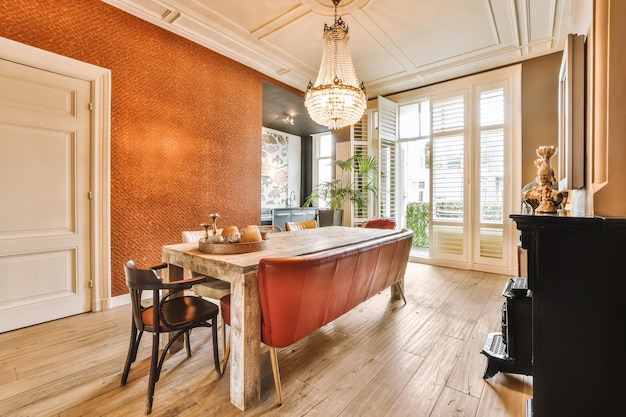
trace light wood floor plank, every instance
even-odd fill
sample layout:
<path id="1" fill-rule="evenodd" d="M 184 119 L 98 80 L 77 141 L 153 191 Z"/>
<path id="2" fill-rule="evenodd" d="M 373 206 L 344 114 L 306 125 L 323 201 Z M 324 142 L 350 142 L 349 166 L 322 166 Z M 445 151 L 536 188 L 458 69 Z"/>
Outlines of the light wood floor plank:
<path id="1" fill-rule="evenodd" d="M 257 416 L 318 416 L 505 417 L 526 417 L 526 400 L 532 396 L 532 377 L 499 373 L 487 380 L 482 379 L 487 357 L 479 353 L 489 332 L 499 331 L 502 305 L 505 301 L 501 293 L 507 276 L 410 263 L 405 280 L 405 293 L 408 303 L 390 299 L 388 289 L 296 344 L 278 351 L 283 387 L 284 405 L 277 406 L 268 349 L 262 345 L 262 399 L 244 413 L 229 402 L 229 370 L 221 379 L 213 369 L 210 330 L 197 328 L 192 334 L 193 355 L 189 359 L 182 350 L 168 357 L 156 389 L 152 417 L 168 416 L 191 417 L 214 415 L 222 417 Z M 115 417 L 142 416 L 145 405 L 151 337 L 145 334 L 126 386 L 119 385 L 129 341 L 130 309 L 125 306 L 99 313 L 89 313 L 0 334 L 0 416 L 75 417 Z"/>
<path id="2" fill-rule="evenodd" d="M 447 330 L 446 328 L 445 334 L 449 336 L 464 340 L 468 340 L 470 334 L 483 309 L 483 307 L 490 292 L 492 284 L 489 279 L 485 279 L 484 273 L 477 273 L 470 288 L 467 288 L 467 295 L 463 300 L 459 300 L 459 304 L 455 310 L 455 320 L 451 322 Z"/>
<path id="3" fill-rule="evenodd" d="M 514 415 L 525 416 L 526 403 L 523 394 L 525 387 L 524 376 L 520 375 L 499 373 L 493 377 L 486 381 L 478 411 L 475 417 L 504 417 Z M 515 392 L 515 395 L 510 395 L 510 392 Z"/>
<path id="4" fill-rule="evenodd" d="M 437 402 L 433 411 L 430 415 L 430 417 L 473 417 L 475 414 L 479 404 L 479 399 L 474 397 L 469 396 L 448 387 L 444 387 L 442 393 Z"/>
<path id="5" fill-rule="evenodd" d="M 485 335 L 491 332 L 499 331 L 501 327 L 501 317 L 497 317 L 492 314 L 493 311 L 501 311 L 503 302 L 500 288 L 496 293 L 492 289 L 486 293 L 480 292 L 485 296 L 485 300 L 479 313 L 474 320 L 474 325 L 466 324 L 471 328 L 471 332 L 457 365 L 449 379 L 447 385 L 455 390 L 463 392 L 480 399 L 480 397 L 485 384 L 482 378 L 487 361 L 486 355 L 478 354 L 482 349 L 485 341 Z M 488 275 L 483 278 L 484 282 L 489 282 L 489 277 Z M 502 281 L 506 281 L 507 277 L 502 276 Z"/>
<path id="6" fill-rule="evenodd" d="M 359 393 L 346 407 L 339 415 L 342 417 L 355 416 L 376 415 L 380 416 L 384 415 L 398 397 L 406 385 L 413 376 L 422 363 L 425 358 L 400 350 L 399 350 L 372 380 Z"/>

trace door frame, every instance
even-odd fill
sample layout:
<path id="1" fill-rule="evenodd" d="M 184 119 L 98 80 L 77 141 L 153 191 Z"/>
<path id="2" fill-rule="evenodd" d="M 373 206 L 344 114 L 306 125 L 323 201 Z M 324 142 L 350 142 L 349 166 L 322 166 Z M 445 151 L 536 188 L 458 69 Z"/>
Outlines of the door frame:
<path id="1" fill-rule="evenodd" d="M 90 162 L 90 182 L 91 196 L 90 201 L 91 289 L 91 311 L 101 311 L 111 308 L 110 202 L 110 123 L 111 101 L 111 74 L 110 70 L 4 38 L 0 36 L 0 59 L 2 59 L 89 82 L 91 86 L 92 109 L 91 113 Z"/>
<path id="2" fill-rule="evenodd" d="M 516 243 L 516 237 L 520 234 L 515 228 L 514 222 L 507 221 L 509 214 L 514 212 L 514 207 L 521 207 L 521 193 L 514 190 L 521 190 L 521 151 L 522 147 L 521 124 L 521 75 L 522 67 L 520 63 L 509 66 L 432 85 L 400 93 L 387 97 L 400 105 L 414 103 L 427 96 L 430 101 L 436 96 L 440 97 L 467 90 L 466 98 L 470 99 L 475 95 L 474 87 L 478 85 L 490 84 L 494 82 L 504 82 L 510 92 L 505 106 L 511 120 L 510 125 L 505 129 L 510 129 L 510 139 L 505 146 L 505 158 L 509 158 L 510 171 L 505 175 L 505 183 L 509 191 L 505 197 L 505 218 L 502 226 L 506 244 L 505 252 L 502 257 L 507 261 L 501 264 L 489 264 L 477 262 L 474 256 L 475 245 L 472 244 L 471 251 L 464 260 L 446 259 L 435 259 L 431 257 L 411 256 L 411 261 L 449 267 L 510 275 L 518 274 L 518 247 Z M 470 221 L 471 217 L 466 216 L 463 224 L 466 234 L 473 236 L 476 225 Z M 476 207 L 472 206 L 475 200 L 473 198 L 465 202 L 468 207 L 475 211 Z M 471 110 L 464 120 L 471 120 Z M 470 165 L 464 155 L 466 167 Z M 472 132 L 468 131 L 464 134 L 471 136 Z M 432 154 L 432 131 L 431 134 L 431 156 Z M 466 181 L 473 178 L 467 176 Z M 432 195 L 429 200 L 432 205 Z M 469 155 L 475 154 L 472 150 Z M 468 197 L 466 192 L 463 197 Z M 402 205 L 404 210 L 405 201 Z"/>

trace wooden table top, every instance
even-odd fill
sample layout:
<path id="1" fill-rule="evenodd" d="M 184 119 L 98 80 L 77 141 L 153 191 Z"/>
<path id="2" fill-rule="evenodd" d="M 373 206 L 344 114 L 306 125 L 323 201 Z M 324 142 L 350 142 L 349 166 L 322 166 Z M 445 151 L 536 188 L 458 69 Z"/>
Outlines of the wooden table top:
<path id="1" fill-rule="evenodd" d="M 268 258 L 298 256 L 335 248 L 366 241 L 399 232 L 395 230 L 352 227 L 334 226 L 325 227 L 270 234 L 268 249 L 260 251 L 236 254 L 212 254 L 201 252 L 198 248 L 198 243 L 183 243 L 163 246 L 163 254 L 172 264 L 187 268 L 194 269 L 189 260 L 184 260 L 190 257 L 195 258 L 195 262 L 199 264 L 211 264 L 225 268 L 234 273 L 246 273 L 257 269 L 260 259 Z M 199 270 L 195 272 L 203 272 Z"/>

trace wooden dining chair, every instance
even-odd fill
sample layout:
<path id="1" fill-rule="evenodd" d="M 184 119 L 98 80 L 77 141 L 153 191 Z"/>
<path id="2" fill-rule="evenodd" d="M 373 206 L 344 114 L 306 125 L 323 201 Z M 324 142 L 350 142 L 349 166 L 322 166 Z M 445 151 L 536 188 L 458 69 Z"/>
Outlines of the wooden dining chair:
<path id="1" fill-rule="evenodd" d="M 146 416 L 151 413 L 156 383 L 159 379 L 164 361 L 170 348 L 176 340 L 183 336 L 185 340 L 187 357 L 191 357 L 191 349 L 189 337 L 189 330 L 200 327 L 208 327 L 212 328 L 213 354 L 214 365 L 217 372 L 221 377 L 221 372 L 217 340 L 217 325 L 216 321 L 219 310 L 217 305 L 198 296 L 192 295 L 184 295 L 183 291 L 189 289 L 207 278 L 199 277 L 169 282 L 164 282 L 156 271 L 167 267 L 167 263 L 146 269 L 137 268 L 133 260 L 129 260 L 124 266 L 127 285 L 130 291 L 132 315 L 131 334 L 130 343 L 126 361 L 121 378 L 121 386 L 126 385 L 131 366 L 136 359 L 142 335 L 145 330 L 152 333 L 152 350 L 145 412 Z M 162 333 L 174 333 L 159 355 L 160 337 Z M 152 291 L 152 305 L 146 307 L 142 303 L 142 295 L 144 291 Z"/>
<path id="2" fill-rule="evenodd" d="M 276 233 L 283 232 L 283 230 L 280 226 L 276 225 L 262 225 L 258 227 L 261 232 L 269 232 Z"/>
<path id="3" fill-rule="evenodd" d="M 193 286 L 193 290 L 197 295 L 215 300 L 219 300 L 224 296 L 230 293 L 231 290 L 229 282 L 210 277 L 206 277 L 206 281 Z M 182 231 L 182 239 L 184 243 L 197 242 L 202 238 L 204 238 L 206 232 L 203 230 L 199 231 Z M 203 275 L 195 272 L 191 272 L 192 277 L 204 276 Z"/>
<path id="4" fill-rule="evenodd" d="M 285 227 L 286 231 L 302 230 L 305 229 L 315 228 L 319 227 L 316 220 L 306 220 L 308 221 L 286 222 L 285 223 Z"/>

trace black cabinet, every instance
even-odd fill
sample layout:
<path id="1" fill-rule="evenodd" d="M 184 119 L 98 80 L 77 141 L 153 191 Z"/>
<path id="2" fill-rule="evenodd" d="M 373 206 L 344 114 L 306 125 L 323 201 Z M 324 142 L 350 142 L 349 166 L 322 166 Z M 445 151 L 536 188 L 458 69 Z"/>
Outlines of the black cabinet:
<path id="1" fill-rule="evenodd" d="M 572 217 L 511 215 L 521 233 L 522 248 L 527 249 L 528 286 L 532 293 L 532 333 L 533 399 L 529 401 L 529 415 L 536 417 L 551 417 L 562 416 L 575 417 L 606 416 L 613 415 L 623 407 L 623 397 L 625 388 L 622 340 L 624 336 L 626 314 L 623 310 L 626 279 L 624 268 L 626 241 L 626 219 L 590 217 Z"/>

